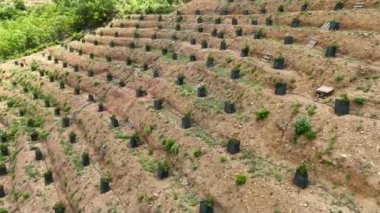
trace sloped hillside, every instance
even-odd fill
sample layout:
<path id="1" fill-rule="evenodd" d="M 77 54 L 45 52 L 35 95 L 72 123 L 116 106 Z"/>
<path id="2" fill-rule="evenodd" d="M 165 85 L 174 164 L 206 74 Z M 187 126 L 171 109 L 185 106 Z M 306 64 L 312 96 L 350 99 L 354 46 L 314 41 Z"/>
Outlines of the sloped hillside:
<path id="1" fill-rule="evenodd" d="M 314 1 L 284 1 L 194 0 L 168 15 L 133 15 L 112 21 L 109 25 L 86 35 L 82 41 L 69 41 L 36 54 L 0 65 L 0 125 L 1 129 L 0 204 L 10 212 L 147 212 L 353 212 L 378 212 L 380 208 L 380 125 L 379 121 L 380 111 L 380 18 L 379 1 L 374 0 L 338 2 L 334 0 Z"/>

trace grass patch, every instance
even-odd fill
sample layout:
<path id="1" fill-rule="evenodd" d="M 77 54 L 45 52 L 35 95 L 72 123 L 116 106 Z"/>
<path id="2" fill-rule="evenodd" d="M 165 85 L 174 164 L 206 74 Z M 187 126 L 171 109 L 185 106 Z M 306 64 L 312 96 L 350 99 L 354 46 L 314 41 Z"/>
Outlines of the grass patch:
<path id="1" fill-rule="evenodd" d="M 218 141 L 213 137 L 207 133 L 202 129 L 198 128 L 191 128 L 193 129 L 188 129 L 184 131 L 185 136 L 190 136 L 199 138 L 201 140 L 207 144 L 212 147 L 220 144 L 222 143 Z"/>
<path id="2" fill-rule="evenodd" d="M 24 167 L 24 169 L 26 174 L 33 182 L 37 182 L 41 177 L 41 175 L 38 169 L 33 166 L 34 165 L 29 164 Z"/>

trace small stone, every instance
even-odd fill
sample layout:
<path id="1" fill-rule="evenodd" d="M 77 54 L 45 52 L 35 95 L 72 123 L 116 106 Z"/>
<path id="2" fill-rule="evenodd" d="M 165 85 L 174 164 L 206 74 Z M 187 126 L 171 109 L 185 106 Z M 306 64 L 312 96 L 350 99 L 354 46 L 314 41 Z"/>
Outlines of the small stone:
<path id="1" fill-rule="evenodd" d="M 189 185 L 188 181 L 186 177 L 184 177 L 180 179 L 180 182 L 182 186 L 186 186 Z"/>

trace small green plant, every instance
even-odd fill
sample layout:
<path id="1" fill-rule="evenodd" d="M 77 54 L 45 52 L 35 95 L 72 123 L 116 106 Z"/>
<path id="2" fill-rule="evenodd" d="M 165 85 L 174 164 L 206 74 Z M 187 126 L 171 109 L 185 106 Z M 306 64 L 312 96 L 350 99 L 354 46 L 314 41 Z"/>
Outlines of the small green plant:
<path id="1" fill-rule="evenodd" d="M 31 69 L 32 71 L 36 71 L 39 67 L 38 63 L 34 60 L 33 60 L 31 64 Z"/>
<path id="2" fill-rule="evenodd" d="M 311 130 L 311 126 L 308 119 L 307 118 L 302 116 L 303 117 L 300 117 L 296 118 L 296 120 L 293 125 L 294 129 L 295 136 L 296 135 L 302 135 Z"/>
<path id="3" fill-rule="evenodd" d="M 53 207 L 53 210 L 58 213 L 64 213 L 65 211 L 65 204 L 61 201 L 57 202 Z"/>
<path id="4" fill-rule="evenodd" d="M 152 125 L 145 125 L 144 128 L 143 132 L 144 130 L 144 135 L 149 136 L 151 133 L 152 135 L 153 129 L 154 131 L 154 126 Z"/>
<path id="5" fill-rule="evenodd" d="M 304 135 L 307 139 L 312 140 L 316 138 L 316 132 L 312 130 L 309 131 L 305 133 L 304 134 Z"/>
<path id="6" fill-rule="evenodd" d="M 316 113 L 317 106 L 315 105 L 308 105 L 306 108 L 308 115 L 311 116 L 315 115 Z"/>
<path id="7" fill-rule="evenodd" d="M 297 168 L 296 173 L 301 175 L 305 177 L 308 175 L 308 167 L 306 163 L 303 163 Z"/>
<path id="8" fill-rule="evenodd" d="M 225 156 L 221 156 L 220 158 L 220 162 L 223 163 L 227 161 L 227 158 Z"/>
<path id="9" fill-rule="evenodd" d="M 339 100 L 344 101 L 349 101 L 349 99 L 347 95 L 348 94 L 340 94 L 338 98 Z"/>
<path id="10" fill-rule="evenodd" d="M 293 101 L 291 104 L 292 113 L 294 114 L 298 114 L 300 109 L 302 105 L 302 104 L 297 101 Z"/>
<path id="11" fill-rule="evenodd" d="M 342 82 L 344 80 L 344 76 L 340 73 L 339 72 L 335 74 L 335 82 L 338 83 Z"/>
<path id="12" fill-rule="evenodd" d="M 284 6 L 283 5 L 279 5 L 277 11 L 280 12 L 284 12 Z"/>
<path id="13" fill-rule="evenodd" d="M 193 151 L 193 155 L 195 158 L 199 158 L 202 154 L 202 153 L 201 149 L 197 148 L 197 149 Z"/>
<path id="14" fill-rule="evenodd" d="M 166 161 L 162 161 L 158 162 L 158 168 L 163 171 L 165 172 L 169 172 L 170 168 L 170 166 L 168 162 Z"/>
<path id="15" fill-rule="evenodd" d="M 164 149 L 167 151 L 171 152 L 173 155 L 177 155 L 179 151 L 179 146 L 176 141 L 177 140 L 172 139 L 168 139 L 170 138 L 163 140 L 162 144 Z"/>
<path id="16" fill-rule="evenodd" d="M 264 120 L 264 119 L 268 117 L 269 113 L 270 113 L 269 110 L 268 110 L 264 107 L 260 108 L 256 113 L 256 121 Z"/>
<path id="17" fill-rule="evenodd" d="M 293 137 L 293 139 L 295 143 L 299 135 L 304 135 L 307 139 L 312 140 L 316 138 L 316 132 L 312 130 L 311 124 L 309 122 L 308 118 L 304 116 L 300 116 L 299 118 L 298 116 L 293 124 L 294 139 Z"/>
<path id="18" fill-rule="evenodd" d="M 367 102 L 365 98 L 361 97 L 357 97 L 353 99 L 353 102 L 358 105 L 361 106 L 362 106 Z"/>
<path id="19" fill-rule="evenodd" d="M 235 178 L 235 184 L 238 185 L 244 185 L 246 182 L 246 176 L 244 175 L 236 175 Z"/>

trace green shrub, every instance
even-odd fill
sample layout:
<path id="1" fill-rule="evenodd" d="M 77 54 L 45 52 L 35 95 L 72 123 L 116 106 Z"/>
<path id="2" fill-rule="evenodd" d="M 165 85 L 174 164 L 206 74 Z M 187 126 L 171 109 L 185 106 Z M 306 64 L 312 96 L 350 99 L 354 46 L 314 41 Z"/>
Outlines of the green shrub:
<path id="1" fill-rule="evenodd" d="M 302 104 L 297 101 L 293 101 L 291 104 L 292 113 L 294 114 L 298 114 L 302 105 Z"/>
<path id="2" fill-rule="evenodd" d="M 353 102 L 358 105 L 362 106 L 367 102 L 365 98 L 361 97 L 357 97 L 353 99 Z"/>
<path id="3" fill-rule="evenodd" d="M 296 171 L 298 171 L 296 172 L 303 176 L 307 176 L 308 174 L 308 168 L 306 163 L 302 163 L 297 169 Z"/>
<path id="4" fill-rule="evenodd" d="M 170 168 L 170 166 L 168 162 L 166 161 L 162 161 L 158 162 L 158 168 L 161 169 L 166 172 L 169 172 Z"/>
<path id="5" fill-rule="evenodd" d="M 193 155 L 195 158 L 199 158 L 202 154 L 202 152 L 199 148 L 193 151 Z"/>
<path id="6" fill-rule="evenodd" d="M 338 73 L 336 73 L 335 76 L 335 82 L 338 83 L 342 82 L 344 80 L 344 76 L 342 74 Z"/>
<path id="7" fill-rule="evenodd" d="M 26 10 L 26 8 L 24 0 L 13 0 L 13 2 L 15 9 L 20 10 Z"/>
<path id="8" fill-rule="evenodd" d="M 264 119 L 267 118 L 270 112 L 265 108 L 263 107 L 259 109 L 256 113 L 256 120 L 259 121 Z"/>
<path id="9" fill-rule="evenodd" d="M 235 184 L 238 185 L 244 185 L 246 182 L 246 176 L 242 175 L 236 175 L 235 178 Z"/>
<path id="10" fill-rule="evenodd" d="M 293 124 L 294 132 L 296 136 L 302 135 L 311 130 L 311 126 L 308 119 L 306 117 L 302 116 L 303 117 L 297 117 L 295 122 Z"/>
<path id="11" fill-rule="evenodd" d="M 54 0 L 55 4 L 46 4 L 34 7 L 23 13 L 16 13 L 10 17 L 7 11 L 4 15 L 4 10 L 0 8 L 0 20 L 2 16 L 10 18 L 0 23 L 0 59 L 9 59 L 32 53 L 55 44 L 74 32 L 78 32 L 90 28 L 95 28 L 112 19 L 116 11 L 116 0 L 101 1 L 97 0 L 83 0 L 79 1 L 65 0 Z M 23 9 L 23 7 L 20 0 L 17 0 L 16 8 Z M 76 34 L 73 39 L 79 38 L 81 34 Z"/>
<path id="12" fill-rule="evenodd" d="M 277 11 L 280 12 L 284 12 L 284 7 L 285 6 L 282 5 L 278 6 L 278 7 Z"/>
<path id="13" fill-rule="evenodd" d="M 179 151 L 179 146 L 176 141 L 177 140 L 171 139 L 166 139 L 164 140 L 163 140 L 162 144 L 164 149 L 167 151 L 171 152 L 173 155 L 177 155 Z"/>
<path id="14" fill-rule="evenodd" d="M 118 6 L 119 10 L 119 15 L 131 14 L 144 13 L 167 13 L 173 11 L 174 8 L 173 5 L 185 2 L 187 0 L 128 0 L 128 4 L 121 4 Z"/>
<path id="15" fill-rule="evenodd" d="M 312 140 L 316 138 L 316 132 L 312 130 L 305 132 L 304 135 L 307 139 Z"/>
<path id="16" fill-rule="evenodd" d="M 308 105 L 306 109 L 308 114 L 310 116 L 312 116 L 316 114 L 316 112 L 317 106 L 315 105 L 309 105 L 309 107 Z"/>

